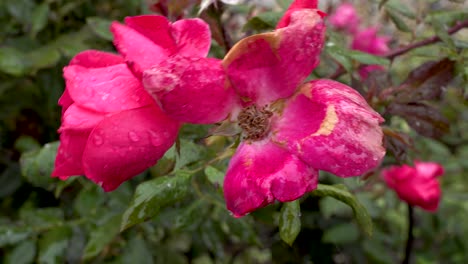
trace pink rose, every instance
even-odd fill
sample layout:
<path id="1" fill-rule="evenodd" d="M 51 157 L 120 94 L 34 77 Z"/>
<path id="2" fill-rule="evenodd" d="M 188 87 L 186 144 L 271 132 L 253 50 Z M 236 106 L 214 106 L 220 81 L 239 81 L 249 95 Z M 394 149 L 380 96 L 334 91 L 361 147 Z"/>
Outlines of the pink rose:
<path id="1" fill-rule="evenodd" d="M 250 36 L 237 43 L 222 61 L 213 59 L 174 57 L 143 73 L 144 88 L 156 98 L 167 115 L 182 122 L 197 123 L 214 123 L 226 119 L 237 123 L 243 131 L 243 139 L 230 162 L 224 182 L 224 194 L 228 208 L 235 216 L 239 217 L 277 200 L 284 202 L 294 200 L 317 188 L 318 170 L 325 170 L 342 177 L 360 175 L 378 166 L 385 153 L 382 143 L 383 134 L 379 125 L 383 120 L 353 88 L 331 80 L 318 80 L 304 82 L 311 72 L 319 63 L 319 55 L 324 44 L 325 26 L 323 20 L 323 12 L 315 9 L 317 1 L 295 1 L 273 32 Z"/>
<path id="2" fill-rule="evenodd" d="M 331 16 L 329 19 L 331 25 L 338 29 L 342 29 L 349 33 L 353 33 L 357 32 L 360 24 L 360 19 L 354 7 L 351 3 L 342 3 Z"/>
<path id="3" fill-rule="evenodd" d="M 444 172 L 443 168 L 440 164 L 433 162 L 422 162 L 414 161 L 414 168 L 407 165 L 390 167 L 382 171 L 383 178 L 389 187 L 395 190 L 400 199 L 401 199 L 412 205 L 419 206 L 424 209 L 433 212 L 437 210 L 441 195 L 441 189 L 437 177 L 441 176 Z"/>
<path id="4" fill-rule="evenodd" d="M 115 45 L 121 55 L 91 50 L 85 51 L 75 56 L 64 70 L 66 89 L 58 102 L 62 107 L 62 124 L 59 130 L 61 143 L 57 154 L 53 176 L 65 179 L 74 175 L 83 175 L 100 185 L 106 191 L 114 190 L 123 182 L 135 176 L 156 163 L 173 144 L 177 136 L 180 123 L 164 114 L 154 100 L 143 88 L 140 77 L 143 71 L 177 54 L 186 56 L 203 57 L 207 55 L 210 45 L 210 32 L 207 24 L 198 19 L 182 20 L 171 24 L 166 18 L 159 16 L 139 16 L 125 18 L 126 25 L 114 22 L 111 29 L 115 37 Z"/>
<path id="5" fill-rule="evenodd" d="M 352 49 L 357 50 L 371 54 L 376 55 L 382 55 L 386 54 L 389 50 L 388 43 L 390 40 L 390 38 L 386 36 L 378 36 L 378 29 L 374 27 L 369 27 L 371 28 L 364 29 L 353 35 L 353 40 L 351 45 Z"/>

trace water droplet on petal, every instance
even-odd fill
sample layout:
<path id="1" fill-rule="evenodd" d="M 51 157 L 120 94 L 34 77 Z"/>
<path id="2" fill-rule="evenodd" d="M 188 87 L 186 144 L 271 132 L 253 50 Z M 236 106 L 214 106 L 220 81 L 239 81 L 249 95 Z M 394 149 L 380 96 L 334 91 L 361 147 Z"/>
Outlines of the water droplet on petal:
<path id="1" fill-rule="evenodd" d="M 93 136 L 93 143 L 97 146 L 101 146 L 104 142 L 104 140 L 102 136 L 101 135 L 97 135 L 97 134 Z"/>
<path id="2" fill-rule="evenodd" d="M 138 142 L 140 139 L 140 137 L 135 133 L 137 132 L 132 131 L 131 130 L 128 134 L 129 139 L 134 142 Z"/>
<path id="3" fill-rule="evenodd" d="M 109 96 L 109 94 L 103 94 L 101 97 L 101 98 L 104 102 Z"/>
<path id="4" fill-rule="evenodd" d="M 149 132 L 148 130 L 148 132 L 150 136 L 150 141 L 152 145 L 156 147 L 161 145 L 163 140 L 162 139 L 161 135 L 160 135 L 156 132 L 150 130 Z"/>

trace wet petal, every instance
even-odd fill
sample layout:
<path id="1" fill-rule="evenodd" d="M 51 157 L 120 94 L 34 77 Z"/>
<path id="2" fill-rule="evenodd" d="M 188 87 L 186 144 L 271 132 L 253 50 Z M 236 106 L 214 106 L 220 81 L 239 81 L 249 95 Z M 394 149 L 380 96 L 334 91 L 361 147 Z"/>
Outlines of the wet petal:
<path id="1" fill-rule="evenodd" d="M 59 97 L 58 103 L 62 108 L 62 116 L 66 110 L 73 104 L 73 100 L 70 95 L 66 88 L 60 98 Z"/>
<path id="2" fill-rule="evenodd" d="M 441 176 L 444 174 L 444 170 L 443 166 L 438 163 L 434 162 L 425 162 L 415 161 L 414 164 L 416 169 L 421 177 L 428 179 L 432 178 L 436 178 Z"/>
<path id="3" fill-rule="evenodd" d="M 197 18 L 195 19 L 186 19 L 177 21 L 171 25 L 172 35 L 176 43 L 178 50 L 178 54 L 183 56 L 192 57 L 206 57 L 210 48 L 211 44 L 211 33 L 208 24 L 202 20 Z"/>
<path id="4" fill-rule="evenodd" d="M 122 54 L 129 65 L 137 76 L 140 77 L 143 71 L 150 68 L 152 66 L 157 64 L 167 58 L 171 54 L 171 50 L 169 50 L 164 47 L 158 45 L 150 39 L 133 29 L 129 27 L 116 22 L 111 24 L 111 31 L 114 35 L 114 43 L 120 54 Z"/>
<path id="5" fill-rule="evenodd" d="M 83 165 L 86 176 L 93 181 L 102 186 L 105 191 L 111 191 L 118 187 L 121 183 L 135 176 L 156 163 L 173 144 L 177 136 L 179 123 L 169 118 L 155 105 L 123 111 L 108 117 L 99 123 L 91 134 L 83 154 Z"/>
<path id="6" fill-rule="evenodd" d="M 78 131 L 69 130 L 65 131 L 62 131 L 60 135 L 60 143 L 55 161 L 55 165 L 52 174 L 53 177 L 57 177 L 64 180 L 71 176 L 80 175 L 84 174 L 84 171 L 82 167 L 82 160 L 83 152 L 85 148 L 90 132 L 90 130 L 84 131 Z"/>
<path id="7" fill-rule="evenodd" d="M 140 82 L 132 73 L 124 63 L 102 68 L 86 68 L 75 65 L 64 67 L 64 76 L 66 80 L 66 88 L 74 102 L 80 106 L 85 107 L 98 112 L 111 112 L 140 107 L 154 103 L 154 102 L 143 88 Z"/>
<path id="8" fill-rule="evenodd" d="M 277 29 L 280 28 L 286 27 L 290 24 L 291 14 L 292 13 L 300 9 L 316 9 L 318 5 L 318 0 L 295 0 L 290 6 L 278 23 L 277 25 Z"/>
<path id="9" fill-rule="evenodd" d="M 77 54 L 70 62 L 69 65 L 78 65 L 87 68 L 97 68 L 106 67 L 118 64 L 125 63 L 124 59 L 120 55 L 101 51 L 95 50 L 87 50 Z"/>
<path id="10" fill-rule="evenodd" d="M 246 101 L 252 101 L 261 106 L 272 102 L 280 98 L 286 98 L 292 95 L 298 86 L 311 72 L 319 64 L 319 55 L 323 45 L 325 27 L 321 17 L 316 10 L 303 9 L 292 13 L 290 25 L 274 32 L 255 35 L 242 40 L 234 46 L 224 59 L 223 65 L 233 86 Z"/>
<path id="11" fill-rule="evenodd" d="M 68 130 L 84 130 L 91 131 L 98 123 L 104 119 L 106 115 L 99 112 L 93 111 L 73 104 L 65 112 L 62 117 L 62 124 L 59 131 Z"/>
<path id="12" fill-rule="evenodd" d="M 287 102 L 281 116 L 273 124 L 274 140 L 288 147 L 290 151 L 312 167 L 330 172 L 343 177 L 360 175 L 378 166 L 385 154 L 385 150 L 382 145 L 383 134 L 379 123 L 383 122 L 382 117 L 367 105 L 366 101 L 353 89 L 343 84 L 329 80 L 316 80 L 301 86 L 298 94 Z"/>
<path id="13" fill-rule="evenodd" d="M 154 98 L 158 100 L 163 110 L 171 117 L 182 122 L 193 123 L 214 123 L 225 119 L 236 105 L 238 98 L 235 92 L 228 84 L 220 60 L 207 58 L 193 58 L 174 56 L 166 60 L 160 64 L 149 70 L 145 71 L 143 81 L 145 88 Z"/>
<path id="14" fill-rule="evenodd" d="M 224 194 L 228 210 L 232 212 L 234 216 L 239 217 L 271 203 L 276 199 L 283 202 L 295 200 L 299 198 L 306 193 L 316 189 L 318 177 L 318 172 L 314 169 L 306 165 L 295 156 L 266 139 L 266 140 L 249 143 L 245 142 L 240 145 L 230 162 L 224 182 Z"/>
<path id="15" fill-rule="evenodd" d="M 155 44 L 170 52 L 171 53 L 176 51 L 176 47 L 174 39 L 171 34 L 171 25 L 167 18 L 163 16 L 155 15 L 144 15 L 140 16 L 125 17 L 125 24 L 153 42 Z"/>

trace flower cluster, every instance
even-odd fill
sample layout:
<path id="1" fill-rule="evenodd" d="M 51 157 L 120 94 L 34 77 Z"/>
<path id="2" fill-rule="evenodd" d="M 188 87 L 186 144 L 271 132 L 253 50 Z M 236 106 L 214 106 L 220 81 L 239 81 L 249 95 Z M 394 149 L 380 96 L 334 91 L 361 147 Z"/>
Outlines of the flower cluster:
<path id="1" fill-rule="evenodd" d="M 388 42 L 390 41 L 390 37 L 386 36 L 378 36 L 378 27 L 372 27 L 360 28 L 360 22 L 361 20 L 356 10 L 352 4 L 348 3 L 342 3 L 330 18 L 330 24 L 338 29 L 344 30 L 352 38 L 351 49 L 360 51 L 375 55 L 384 55 L 389 51 Z M 386 70 L 382 66 L 376 65 L 371 65 L 363 67 L 358 71 L 362 79 L 366 79 L 369 73 L 376 70 Z"/>
<path id="2" fill-rule="evenodd" d="M 401 199 L 412 205 L 418 206 L 428 211 L 433 212 L 437 210 L 441 195 L 441 191 L 439 183 L 437 179 L 439 177 L 444 173 L 444 169 L 440 164 L 433 162 L 423 162 L 415 161 L 413 167 L 407 165 L 390 167 L 382 171 L 383 178 L 389 187 L 395 190 L 400 199 Z"/>
<path id="3" fill-rule="evenodd" d="M 160 16 L 144 16 L 127 18 L 124 25 L 113 23 L 112 30 L 120 56 L 91 51 L 80 54 L 64 69 L 68 92 L 72 100 L 65 104 L 61 132 L 61 142 L 54 175 L 65 178 L 71 175 L 84 174 L 108 190 L 116 188 L 119 184 L 154 164 L 174 142 L 180 123 L 211 124 L 223 121 L 237 123 L 242 130 L 243 139 L 229 164 L 223 186 L 227 207 L 234 215 L 239 217 L 275 201 L 292 201 L 317 188 L 319 170 L 328 171 L 342 177 L 356 176 L 367 172 L 379 165 L 385 153 L 382 143 L 383 132 L 379 125 L 383 120 L 354 89 L 338 82 L 320 79 L 306 82 L 306 78 L 319 63 L 319 56 L 324 43 L 325 28 L 323 12 L 317 10 L 317 0 L 295 0 L 279 22 L 275 31 L 251 36 L 239 41 L 223 59 L 205 58 L 209 45 L 209 33 L 207 25 L 199 20 L 182 20 L 172 24 Z M 75 105 L 85 117 L 93 123 L 66 125 L 72 116 L 69 109 Z M 104 64 L 94 62 L 92 53 L 115 59 Z M 109 101 L 115 103 L 115 108 L 106 109 Z M 79 140 L 70 136 L 83 131 Z M 75 166 L 77 170 L 67 171 L 68 166 Z M 83 65 L 75 63 L 85 57 Z M 94 142 L 97 136 L 102 142 Z"/>

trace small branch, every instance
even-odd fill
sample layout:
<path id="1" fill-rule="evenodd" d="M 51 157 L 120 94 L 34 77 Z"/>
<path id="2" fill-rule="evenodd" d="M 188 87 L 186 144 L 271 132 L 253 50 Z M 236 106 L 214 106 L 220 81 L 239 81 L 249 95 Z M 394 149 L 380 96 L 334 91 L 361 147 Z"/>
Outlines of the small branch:
<path id="1" fill-rule="evenodd" d="M 380 57 L 386 58 L 391 60 L 414 49 L 439 42 L 441 39 L 437 36 L 433 36 L 426 39 L 394 50 Z M 454 26 L 447 31 L 448 34 L 451 35 L 455 33 L 464 28 L 468 27 L 468 20 L 461 22 L 459 22 Z M 345 73 L 345 69 L 340 65 L 335 72 L 328 77 L 328 78 L 332 79 L 336 79 Z"/>
<path id="2" fill-rule="evenodd" d="M 429 38 L 400 48 L 390 52 L 383 56 L 384 57 L 392 60 L 396 57 L 408 52 L 414 49 L 441 41 L 440 37 L 436 36 L 434 36 Z M 461 22 L 459 22 L 454 26 L 447 31 L 448 34 L 451 35 L 466 27 L 468 27 L 468 20 Z"/>
<path id="3" fill-rule="evenodd" d="M 411 255 L 414 238 L 413 232 L 414 224 L 414 212 L 413 208 L 409 203 L 408 206 L 408 231 L 407 240 L 405 248 L 405 255 L 402 264 L 409 264 L 410 262 Z"/>

